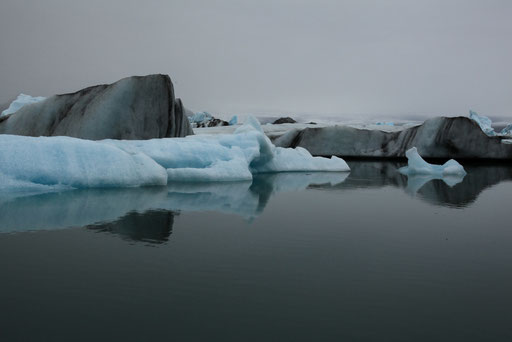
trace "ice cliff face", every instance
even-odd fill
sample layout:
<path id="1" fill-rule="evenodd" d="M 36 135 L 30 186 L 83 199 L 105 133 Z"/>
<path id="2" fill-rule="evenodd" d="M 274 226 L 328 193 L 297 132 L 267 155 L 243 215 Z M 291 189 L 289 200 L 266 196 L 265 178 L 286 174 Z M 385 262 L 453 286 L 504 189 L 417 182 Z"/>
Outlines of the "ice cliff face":
<path id="1" fill-rule="evenodd" d="M 344 157 L 406 157 L 406 151 L 413 147 L 417 147 L 418 153 L 425 158 L 445 158 L 512 159 L 512 144 L 505 144 L 502 136 L 487 136 L 475 121 L 465 117 L 437 117 L 426 121 L 421 125 L 394 132 L 362 129 L 346 126 L 336 126 L 312 128 L 290 131 L 274 141 L 275 146 L 288 147 L 302 147 L 308 150 L 312 155 L 334 155 Z"/>
<path id="2" fill-rule="evenodd" d="M 183 117 L 183 107 L 180 101 L 175 101 L 173 86 L 168 75 L 150 75 L 141 77 L 135 76 L 126 78 L 109 85 L 100 85 L 86 88 L 74 93 L 53 96 L 39 102 L 24 106 L 13 114 L 0 117 L 0 134 L 9 134 L 31 136 L 67 136 L 91 140 L 112 139 L 145 139 L 171 137 L 180 137 L 192 134 L 192 130 L 187 119 Z"/>

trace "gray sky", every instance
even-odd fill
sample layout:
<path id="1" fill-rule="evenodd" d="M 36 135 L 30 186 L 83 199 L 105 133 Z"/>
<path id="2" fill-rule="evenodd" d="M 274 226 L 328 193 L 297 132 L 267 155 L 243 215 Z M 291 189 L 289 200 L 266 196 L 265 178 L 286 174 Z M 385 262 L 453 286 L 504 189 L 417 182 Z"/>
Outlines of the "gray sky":
<path id="1" fill-rule="evenodd" d="M 470 108 L 487 115 L 512 117 L 512 1 L 506 0 L 418 0 L 338 1 L 264 0 L 250 1 L 206 0 L 137 1 L 129 0 L 0 0 L 0 104 L 22 92 L 34 95 L 47 95 L 72 91 L 99 83 L 110 83 L 126 76 L 165 72 L 171 76 L 177 94 L 190 109 L 218 112 L 293 113 L 391 115 L 428 114 L 465 115 Z"/>

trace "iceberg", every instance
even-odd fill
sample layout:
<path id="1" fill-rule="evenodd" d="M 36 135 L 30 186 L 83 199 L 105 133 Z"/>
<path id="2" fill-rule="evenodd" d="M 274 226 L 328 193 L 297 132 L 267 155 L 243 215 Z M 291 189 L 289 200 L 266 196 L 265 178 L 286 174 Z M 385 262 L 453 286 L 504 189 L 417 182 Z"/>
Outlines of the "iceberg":
<path id="1" fill-rule="evenodd" d="M 71 93 L 54 95 L 43 101 L 24 106 L 14 114 L 0 117 L 0 134 L 20 135 L 37 137 L 42 136 L 66 136 L 91 140 L 116 139 L 146 139 L 170 137 L 182 137 L 193 133 L 192 128 L 184 116 L 182 102 L 175 98 L 173 85 L 168 75 L 150 75 L 146 76 L 135 76 L 124 78 L 114 83 L 93 86 Z"/>
<path id="2" fill-rule="evenodd" d="M 31 137 L 7 135 L 0 135 L 0 188 L 11 188 L 20 189 L 20 184 L 25 189 L 35 189 L 41 185 L 56 188 L 129 187 L 159 185 L 164 185 L 168 182 L 165 170 L 147 156 L 141 153 L 128 153 L 105 143 L 68 137 Z"/>
<path id="3" fill-rule="evenodd" d="M 238 117 L 239 116 L 235 115 L 228 121 L 230 122 L 228 122 L 230 126 L 235 125 L 238 123 Z"/>
<path id="4" fill-rule="evenodd" d="M 192 127 L 196 128 L 215 127 L 228 126 L 233 125 L 237 123 L 237 116 L 235 116 L 228 122 L 222 119 L 216 118 L 207 112 L 196 112 L 198 113 L 187 114 L 190 123 Z"/>
<path id="5" fill-rule="evenodd" d="M 195 182 L 240 181 L 252 180 L 254 174 L 271 172 L 298 171 L 327 171 L 342 172 L 351 170 L 343 159 L 335 157 L 330 158 L 314 157 L 304 149 L 291 149 L 275 147 L 264 133 L 258 121 L 254 118 L 249 118 L 245 124 L 237 128 L 233 134 L 206 135 L 146 140 L 107 140 L 93 141 L 67 137 L 31 137 L 7 135 L 0 135 L 0 188 L 5 189 L 69 188 L 132 187 L 147 186 L 162 186 L 172 182 Z"/>
<path id="6" fill-rule="evenodd" d="M 505 136 L 512 136 L 512 124 L 508 124 L 505 128 L 504 127 L 500 133 L 500 135 Z"/>
<path id="7" fill-rule="evenodd" d="M 512 124 L 509 124 L 498 133 L 492 127 L 492 120 L 489 118 L 485 116 L 480 115 L 475 112 L 470 110 L 470 118 L 474 121 L 479 125 L 483 132 L 489 136 L 508 136 L 512 135 Z"/>
<path id="8" fill-rule="evenodd" d="M 198 124 L 207 122 L 213 119 L 213 117 L 210 113 L 206 112 L 198 112 L 188 117 L 188 118 L 191 124 Z"/>
<path id="9" fill-rule="evenodd" d="M 484 133 L 485 133 L 489 136 L 494 136 L 497 134 L 496 133 L 492 127 L 492 120 L 489 118 L 485 116 L 480 115 L 475 112 L 471 110 L 469 112 L 469 116 L 471 120 L 475 121 L 480 127 Z"/>
<path id="10" fill-rule="evenodd" d="M 452 159 L 441 165 L 430 164 L 425 161 L 419 154 L 415 146 L 414 147 L 406 151 L 406 156 L 408 160 L 408 166 L 399 169 L 400 173 L 410 176 L 417 175 L 430 175 L 441 178 L 447 176 L 465 176 L 466 173 L 463 167 L 456 161 Z"/>
<path id="11" fill-rule="evenodd" d="M 375 125 L 380 126 L 395 126 L 394 122 L 376 122 Z"/>
<path id="12" fill-rule="evenodd" d="M 508 160 L 512 159 L 512 146 L 502 143 L 503 136 L 496 136 L 490 137 L 481 130 L 480 126 L 468 117 L 437 117 L 426 120 L 422 125 L 408 126 L 373 126 L 397 129 L 388 131 L 353 127 L 348 125 L 322 126 L 292 129 L 274 138 L 274 145 L 281 147 L 304 147 L 313 155 L 320 156 L 327 156 L 334 155 L 342 157 L 378 157 L 383 158 L 405 157 L 405 152 L 412 147 L 417 147 L 425 158 L 439 158 L 448 159 L 452 158 L 479 159 L 493 159 Z"/>
<path id="13" fill-rule="evenodd" d="M 11 103 L 8 108 L 1 112 L 0 116 L 3 116 L 14 113 L 20 109 L 24 106 L 30 104 L 40 102 L 46 99 L 46 97 L 34 97 L 22 93 L 18 95 L 16 99 L 12 102 Z"/>

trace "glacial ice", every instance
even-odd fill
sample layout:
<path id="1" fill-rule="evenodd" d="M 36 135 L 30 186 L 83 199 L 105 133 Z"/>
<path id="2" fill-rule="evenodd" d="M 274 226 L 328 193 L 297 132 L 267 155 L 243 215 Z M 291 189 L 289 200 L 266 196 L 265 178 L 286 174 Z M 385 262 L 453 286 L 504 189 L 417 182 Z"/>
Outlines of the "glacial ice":
<path id="1" fill-rule="evenodd" d="M 471 110 L 469 112 L 469 117 L 479 125 L 483 132 L 490 136 L 494 136 L 497 134 L 496 133 L 492 127 L 492 120 L 486 116 L 480 115 L 475 112 Z"/>
<path id="2" fill-rule="evenodd" d="M 213 119 L 213 116 L 207 112 L 198 112 L 196 113 L 195 113 L 191 116 L 188 117 L 191 124 L 197 124 L 209 121 L 209 120 Z"/>
<path id="3" fill-rule="evenodd" d="M 442 177 L 434 175 L 428 175 L 418 174 L 414 175 L 408 175 L 407 186 L 405 192 L 414 197 L 424 185 L 434 180 L 439 179 L 443 181 L 447 186 L 451 188 L 463 181 L 465 174 L 455 175 L 442 176 Z"/>
<path id="4" fill-rule="evenodd" d="M 408 166 L 400 168 L 399 171 L 403 174 L 410 176 L 415 175 L 431 175 L 436 177 L 455 176 L 462 176 L 466 175 L 464 168 L 456 161 L 452 159 L 441 165 L 429 164 L 421 157 L 417 151 L 416 146 L 406 151 L 406 156 L 408 160 Z"/>
<path id="5" fill-rule="evenodd" d="M 46 99 L 45 97 L 34 97 L 21 93 L 23 94 L 19 94 L 17 98 L 12 102 L 11 103 L 8 108 L 3 111 L 0 115 L 1 116 L 2 116 L 14 113 L 24 106 L 29 104 L 36 103 L 42 101 Z"/>
<path id="6" fill-rule="evenodd" d="M 228 122 L 230 126 L 235 125 L 238 123 L 238 117 L 239 116 L 235 115 L 228 121 L 230 122 Z"/>
<path id="7" fill-rule="evenodd" d="M 21 188 L 16 182 L 23 182 L 23 188 L 29 188 L 30 182 L 35 187 L 42 185 L 57 187 L 87 188 L 94 187 L 128 187 L 158 185 L 165 185 L 167 181 L 166 171 L 147 156 L 141 153 L 128 153 L 104 143 L 67 137 L 33 137 L 6 135 L 0 135 L 0 188 Z"/>
<path id="8" fill-rule="evenodd" d="M 512 136 L 512 124 L 508 124 L 505 128 L 504 127 L 500 133 L 500 135 L 505 136 Z"/>
<path id="9" fill-rule="evenodd" d="M 146 140 L 110 140 L 92 141 L 66 137 L 32 137 L 5 135 L 0 135 L 0 188 L 11 188 L 15 189 L 40 186 L 82 188 L 109 187 L 130 187 L 160 185 L 165 185 L 169 182 L 183 182 L 236 181 L 251 180 L 256 173 L 291 171 L 350 171 L 344 160 L 336 157 L 330 158 L 314 157 L 304 149 L 288 149 L 275 147 L 265 135 L 256 119 L 250 117 L 245 124 L 237 128 L 233 134 L 206 135 Z"/>
<path id="10" fill-rule="evenodd" d="M 492 120 L 489 118 L 485 116 L 480 115 L 475 112 L 470 110 L 470 119 L 474 120 L 479 125 L 483 132 L 487 134 L 489 136 L 512 136 L 512 124 L 509 124 L 498 133 L 496 132 L 492 126 Z"/>

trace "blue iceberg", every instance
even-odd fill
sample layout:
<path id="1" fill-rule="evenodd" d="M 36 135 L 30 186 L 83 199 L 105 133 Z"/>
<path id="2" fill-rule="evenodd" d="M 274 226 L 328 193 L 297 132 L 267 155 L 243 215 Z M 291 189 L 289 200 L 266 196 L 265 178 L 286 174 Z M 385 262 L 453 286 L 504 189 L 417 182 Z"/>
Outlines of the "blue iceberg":
<path id="1" fill-rule="evenodd" d="M 230 126 L 232 125 L 236 125 L 238 122 L 238 117 L 239 116 L 235 115 L 228 121 L 230 122 L 228 122 Z"/>
<path id="2" fill-rule="evenodd" d="M 297 171 L 332 171 L 341 172 L 350 170 L 343 159 L 335 157 L 330 158 L 314 157 L 304 149 L 292 149 L 275 147 L 263 132 L 259 123 L 256 119 L 250 117 L 246 124 L 237 128 L 233 134 L 205 135 L 189 136 L 185 138 L 170 138 L 146 140 L 109 140 L 93 141 L 67 137 L 33 137 L 6 135 L 0 135 L 0 189 L 19 189 L 35 191 L 41 190 L 69 188 L 132 187 L 147 186 L 162 186 L 172 182 L 184 182 L 241 181 L 252 180 L 254 174 L 272 172 Z"/>
<path id="3" fill-rule="evenodd" d="M 406 151 L 406 156 L 408 160 L 408 166 L 399 169 L 400 173 L 410 176 L 415 175 L 427 175 L 436 177 L 441 178 L 447 176 L 465 176 L 466 172 L 461 164 L 456 161 L 452 159 L 448 161 L 442 165 L 437 165 L 428 163 L 421 157 L 417 151 L 416 146 Z"/>
<path id="4" fill-rule="evenodd" d="M 0 115 L 1 116 L 2 116 L 14 113 L 24 106 L 30 104 L 40 102 L 46 99 L 45 97 L 33 97 L 29 95 L 23 94 L 19 94 L 17 98 L 12 102 L 11 103 L 8 108 L 3 111 Z"/>
<path id="5" fill-rule="evenodd" d="M 489 136 L 511 136 L 512 134 L 512 124 L 509 124 L 498 133 L 496 132 L 492 126 L 492 120 L 488 117 L 481 115 L 480 115 L 475 112 L 470 110 L 470 118 L 474 121 L 479 125 L 483 132 Z"/>

